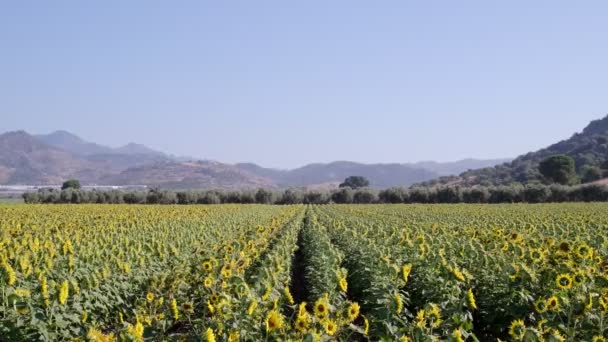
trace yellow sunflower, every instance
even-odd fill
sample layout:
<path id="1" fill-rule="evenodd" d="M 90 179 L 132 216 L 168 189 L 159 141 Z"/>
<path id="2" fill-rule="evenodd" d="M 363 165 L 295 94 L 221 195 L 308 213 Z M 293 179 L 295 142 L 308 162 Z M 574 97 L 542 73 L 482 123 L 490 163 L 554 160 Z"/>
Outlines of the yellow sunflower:
<path id="1" fill-rule="evenodd" d="M 547 309 L 554 312 L 559 310 L 559 301 L 557 297 L 556 296 L 552 296 L 548 298 L 546 302 Z"/>
<path id="2" fill-rule="evenodd" d="M 525 335 L 526 329 L 525 325 L 523 321 L 524 320 L 514 320 L 510 325 L 509 331 L 509 335 L 515 340 L 522 340 Z"/>
<path id="3" fill-rule="evenodd" d="M 294 324 L 295 329 L 300 332 L 303 333 L 307 331 L 309 327 L 309 321 L 308 316 L 298 316 Z"/>
<path id="4" fill-rule="evenodd" d="M 426 310 L 426 316 L 429 320 L 430 323 L 429 323 L 432 328 L 439 328 L 443 322 L 441 317 L 441 313 L 439 307 L 435 304 L 431 304 L 430 309 Z"/>
<path id="5" fill-rule="evenodd" d="M 271 332 L 281 328 L 282 327 L 284 322 L 283 320 L 283 316 L 276 310 L 272 310 L 267 314 L 266 321 L 266 330 L 267 332 Z"/>
<path id="6" fill-rule="evenodd" d="M 211 262 L 210 261 L 206 261 L 202 263 L 202 269 L 206 272 L 208 273 L 212 271 L 213 267 Z"/>
<path id="7" fill-rule="evenodd" d="M 538 299 L 534 304 L 535 311 L 538 313 L 543 313 L 547 311 L 548 310 L 547 301 L 541 298 L 542 299 Z"/>
<path id="8" fill-rule="evenodd" d="M 324 328 L 327 335 L 332 336 L 336 333 L 337 329 L 338 328 L 336 323 L 330 320 L 329 320 L 324 324 Z"/>
<path id="9" fill-rule="evenodd" d="M 569 274 L 559 274 L 556 278 L 556 285 L 561 289 L 566 290 L 572 288 L 573 279 L 572 278 Z"/>
<path id="10" fill-rule="evenodd" d="M 351 303 L 347 309 L 347 317 L 349 322 L 353 322 L 359 315 L 360 311 L 360 307 L 358 303 Z"/>
<path id="11" fill-rule="evenodd" d="M 467 292 L 467 301 L 470 309 L 475 310 L 477 309 L 477 306 L 475 298 L 473 292 L 471 288 L 469 288 L 469 290 Z"/>
<path id="12" fill-rule="evenodd" d="M 329 304 L 326 298 L 322 298 L 318 300 L 317 301 L 314 306 L 314 310 L 315 316 L 319 318 L 319 319 L 323 319 L 327 317 L 329 310 Z"/>

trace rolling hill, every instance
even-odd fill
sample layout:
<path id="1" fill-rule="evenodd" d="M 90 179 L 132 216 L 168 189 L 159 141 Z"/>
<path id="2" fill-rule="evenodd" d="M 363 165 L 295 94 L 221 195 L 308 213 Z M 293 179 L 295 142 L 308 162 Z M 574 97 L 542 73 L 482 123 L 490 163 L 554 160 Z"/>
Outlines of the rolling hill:
<path id="1" fill-rule="evenodd" d="M 479 185 L 509 185 L 515 183 L 525 184 L 542 181 L 542 176 L 538 170 L 539 163 L 548 157 L 561 154 L 571 156 L 575 161 L 577 174 L 581 178 L 587 168 L 598 168 L 608 160 L 608 116 L 601 119 L 592 121 L 580 133 L 576 133 L 569 138 L 556 143 L 537 151 L 528 153 L 520 156 L 510 162 L 491 167 L 463 172 L 459 176 L 445 177 L 417 184 L 421 186 L 452 185 L 472 186 Z"/>
<path id="2" fill-rule="evenodd" d="M 77 178 L 86 185 L 148 185 L 174 189 L 280 187 L 299 187 L 320 188 L 335 187 L 347 177 L 353 175 L 360 175 L 369 179 L 372 187 L 382 188 L 396 186 L 406 186 L 451 173 L 456 173 L 480 166 L 494 165 L 502 160 L 478 160 L 470 159 L 448 163 L 426 162 L 410 164 L 366 164 L 344 161 L 311 164 L 291 170 L 282 170 L 267 168 L 251 163 L 229 164 L 212 161 L 194 161 L 190 158 L 181 158 L 157 151 L 136 143 L 130 143 L 122 147 L 114 148 L 87 141 L 67 131 L 58 131 L 43 135 L 30 135 L 23 131 L 0 134 L 0 184 L 15 184 L 48 185 L 58 184 L 69 178 Z"/>

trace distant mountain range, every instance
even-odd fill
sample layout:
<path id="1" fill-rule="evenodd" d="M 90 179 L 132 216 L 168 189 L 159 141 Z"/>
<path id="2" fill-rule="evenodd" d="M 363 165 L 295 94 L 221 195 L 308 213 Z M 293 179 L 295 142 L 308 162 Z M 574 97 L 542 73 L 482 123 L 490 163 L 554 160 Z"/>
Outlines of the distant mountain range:
<path id="1" fill-rule="evenodd" d="M 478 185 L 509 185 L 513 183 L 526 184 L 532 182 L 542 181 L 542 176 L 539 171 L 539 162 L 553 155 L 568 155 L 574 159 L 578 176 L 583 179 L 585 171 L 594 168 L 606 172 L 604 164 L 608 161 L 608 116 L 601 119 L 592 121 L 580 133 L 576 133 L 569 138 L 539 150 L 522 155 L 509 162 L 500 164 L 495 166 L 466 171 L 457 176 L 444 177 L 430 181 L 424 182 L 419 185 L 424 186 L 451 185 L 473 186 Z"/>
<path id="2" fill-rule="evenodd" d="M 368 178 L 373 187 L 409 186 L 414 183 L 427 181 L 444 175 L 456 174 L 469 169 L 497 165 L 507 159 L 487 160 L 468 159 L 450 163 L 426 162 L 403 164 L 366 164 L 344 161 L 311 164 L 291 170 L 283 170 L 267 168 L 251 163 L 229 164 L 220 162 L 173 156 L 136 143 L 130 143 L 117 149 L 87 141 L 67 131 L 58 131 L 43 135 L 31 135 L 22 130 L 0 134 L 0 184 L 55 185 L 71 178 L 78 178 L 83 184 L 112 185 L 145 185 L 176 189 L 224 188 L 228 189 L 266 187 L 335 187 L 348 176 L 359 175 Z"/>

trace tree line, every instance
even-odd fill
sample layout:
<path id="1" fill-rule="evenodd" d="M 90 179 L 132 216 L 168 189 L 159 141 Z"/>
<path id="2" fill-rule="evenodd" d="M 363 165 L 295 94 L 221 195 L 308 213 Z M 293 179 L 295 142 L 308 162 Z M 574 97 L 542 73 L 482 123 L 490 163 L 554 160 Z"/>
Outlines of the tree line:
<path id="1" fill-rule="evenodd" d="M 473 188 L 456 186 L 403 188 L 398 187 L 381 190 L 366 188 L 353 188 L 345 186 L 332 190 L 308 190 L 296 188 L 281 190 L 264 189 L 225 191 L 227 190 L 176 191 L 153 189 L 146 191 L 97 190 L 84 190 L 68 186 L 62 190 L 56 189 L 44 189 L 23 194 L 24 202 L 29 203 L 73 203 L 180 204 L 186 205 L 235 203 L 252 204 L 318 204 L 341 203 L 347 204 L 396 203 L 520 203 L 577 202 L 608 201 L 608 187 L 596 184 L 572 186 L 562 185 L 529 184 L 529 185 L 496 186 L 486 187 L 478 186 Z"/>

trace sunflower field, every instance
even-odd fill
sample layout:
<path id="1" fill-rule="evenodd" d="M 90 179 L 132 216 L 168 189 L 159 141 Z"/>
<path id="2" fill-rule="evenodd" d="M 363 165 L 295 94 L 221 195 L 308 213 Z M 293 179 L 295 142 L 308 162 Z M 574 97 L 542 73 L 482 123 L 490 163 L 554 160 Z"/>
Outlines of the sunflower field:
<path id="1" fill-rule="evenodd" d="M 190 206 L 114 205 L 0 205 L 0 341 L 546 341 L 605 341 L 608 331 L 608 204 L 569 203 L 565 204 L 445 205 L 300 205 L 282 206 L 233 204 Z"/>

